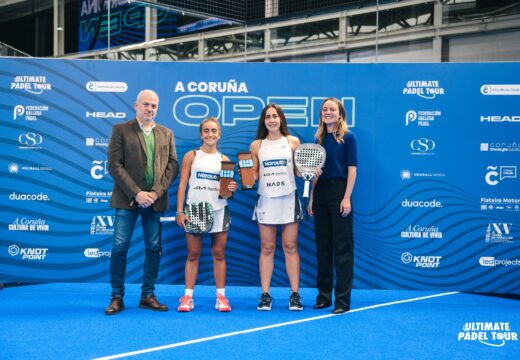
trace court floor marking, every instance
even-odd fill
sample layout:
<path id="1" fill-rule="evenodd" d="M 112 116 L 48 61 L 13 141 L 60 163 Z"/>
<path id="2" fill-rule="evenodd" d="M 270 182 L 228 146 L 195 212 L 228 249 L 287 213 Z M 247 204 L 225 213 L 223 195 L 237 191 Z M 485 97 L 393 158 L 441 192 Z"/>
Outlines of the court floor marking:
<path id="1" fill-rule="evenodd" d="M 437 294 L 402 300 L 368 306 L 350 310 L 349 312 L 341 314 L 329 314 L 302 319 L 281 323 L 233 332 L 207 337 L 191 340 L 145 349 L 98 358 L 92 360 L 107 360 L 116 359 L 133 356 L 175 348 L 198 343 L 234 336 L 266 330 L 281 327 L 307 322 L 319 320 L 335 316 L 340 316 L 352 313 L 374 309 L 389 306 L 429 299 L 457 294 L 460 292 L 447 292 Z"/>

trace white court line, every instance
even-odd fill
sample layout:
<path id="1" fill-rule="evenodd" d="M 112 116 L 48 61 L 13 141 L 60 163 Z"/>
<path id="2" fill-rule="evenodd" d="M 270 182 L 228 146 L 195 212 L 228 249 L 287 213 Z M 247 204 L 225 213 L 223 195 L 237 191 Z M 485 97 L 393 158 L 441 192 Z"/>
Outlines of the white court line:
<path id="1" fill-rule="evenodd" d="M 276 324 L 255 328 L 228 333 L 197 339 L 177 343 L 156 347 L 135 351 L 109 356 L 93 359 L 94 360 L 105 360 L 116 359 L 154 352 L 163 350 L 170 349 L 203 342 L 239 335 L 292 325 L 312 321 L 323 319 L 335 316 L 347 315 L 351 313 L 373 309 L 388 306 L 417 301 L 456 294 L 460 292 L 447 292 L 438 294 L 402 300 L 380 304 L 354 309 L 342 314 L 330 314 L 303 319 Z"/>

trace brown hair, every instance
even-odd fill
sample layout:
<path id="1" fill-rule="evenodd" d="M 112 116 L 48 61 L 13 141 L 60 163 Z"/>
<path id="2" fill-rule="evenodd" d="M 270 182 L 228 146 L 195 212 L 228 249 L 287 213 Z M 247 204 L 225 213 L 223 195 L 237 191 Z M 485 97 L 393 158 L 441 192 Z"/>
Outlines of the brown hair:
<path id="1" fill-rule="evenodd" d="M 314 136 L 318 143 L 319 144 L 323 144 L 325 137 L 327 133 L 326 126 L 322 119 L 322 110 L 324 105 L 327 101 L 331 101 L 335 103 L 338 107 L 339 115 L 338 122 L 336 123 L 333 135 L 337 143 L 343 142 L 343 137 L 348 131 L 347 121 L 345 108 L 342 103 L 338 98 L 330 97 L 324 100 L 320 108 L 320 114 L 318 128 Z"/>
<path id="2" fill-rule="evenodd" d="M 285 115 L 284 115 L 283 111 L 279 105 L 273 103 L 265 106 L 263 110 L 259 119 L 256 137 L 256 139 L 264 139 L 268 136 L 268 131 L 265 125 L 265 121 L 267 110 L 271 108 L 275 109 L 280 119 L 280 131 L 283 136 L 288 136 L 289 132 Z"/>

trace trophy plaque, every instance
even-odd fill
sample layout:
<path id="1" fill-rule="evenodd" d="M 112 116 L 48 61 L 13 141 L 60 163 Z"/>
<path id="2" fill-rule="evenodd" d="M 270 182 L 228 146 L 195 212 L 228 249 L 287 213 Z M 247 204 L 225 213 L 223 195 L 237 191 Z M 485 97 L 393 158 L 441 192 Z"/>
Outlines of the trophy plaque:
<path id="1" fill-rule="evenodd" d="M 228 199 L 232 198 L 233 194 L 228 187 L 230 183 L 234 178 L 234 171 L 235 163 L 228 161 L 221 161 L 220 184 L 219 199 Z"/>
<path id="2" fill-rule="evenodd" d="M 250 152 L 242 152 L 237 154 L 238 162 L 239 172 L 242 185 L 242 190 L 251 190 L 256 188 L 255 183 L 255 179 L 253 167 L 253 160 L 252 156 Z"/>

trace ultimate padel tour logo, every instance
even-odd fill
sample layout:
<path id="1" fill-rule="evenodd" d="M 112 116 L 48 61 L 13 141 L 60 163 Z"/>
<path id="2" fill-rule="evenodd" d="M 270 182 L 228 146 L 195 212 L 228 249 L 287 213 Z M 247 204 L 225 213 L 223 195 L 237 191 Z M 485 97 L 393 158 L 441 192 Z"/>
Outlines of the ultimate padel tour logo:
<path id="1" fill-rule="evenodd" d="M 46 91 L 52 91 L 52 85 L 47 82 L 46 76 L 19 75 L 14 78 L 12 83 L 10 89 L 15 90 L 24 90 L 30 93 L 39 95 Z"/>
<path id="2" fill-rule="evenodd" d="M 463 325 L 462 331 L 458 333 L 457 340 L 459 341 L 477 341 L 485 345 L 495 347 L 501 347 L 512 341 L 518 341 L 518 333 L 511 330 L 510 322 L 468 322 Z"/>
<path id="3" fill-rule="evenodd" d="M 406 83 L 406 85 L 403 89 L 402 95 L 416 95 L 423 98 L 428 99 L 433 99 L 437 97 L 435 96 L 445 95 L 445 89 L 439 85 L 439 81 L 435 80 L 411 80 Z"/>

